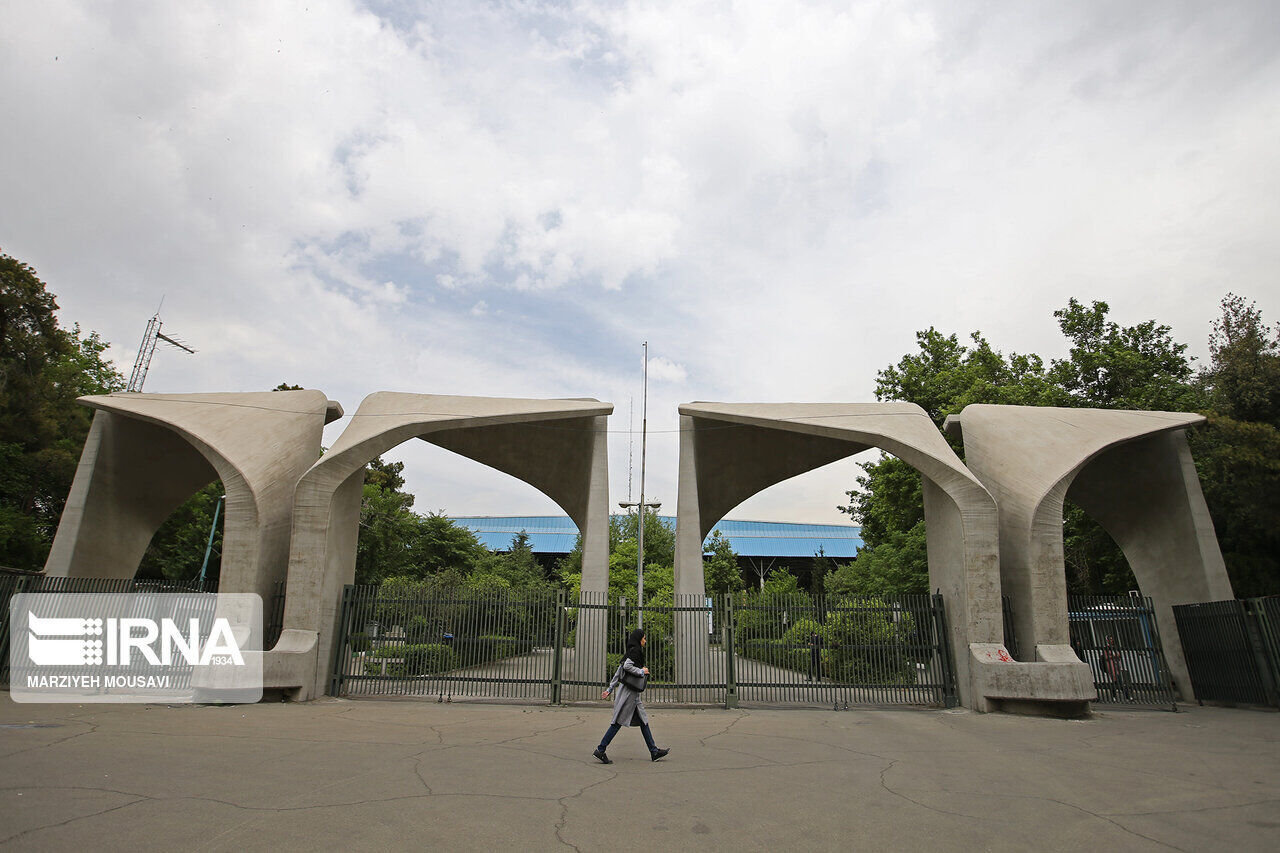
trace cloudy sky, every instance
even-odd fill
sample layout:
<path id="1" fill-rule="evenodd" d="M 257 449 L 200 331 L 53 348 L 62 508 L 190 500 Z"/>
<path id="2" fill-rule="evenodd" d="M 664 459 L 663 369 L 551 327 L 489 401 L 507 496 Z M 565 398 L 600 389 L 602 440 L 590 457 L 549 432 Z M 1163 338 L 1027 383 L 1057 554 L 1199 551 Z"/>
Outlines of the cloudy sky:
<path id="1" fill-rule="evenodd" d="M 1071 297 L 1106 300 L 1121 323 L 1159 319 L 1200 356 L 1219 300 L 1228 289 L 1257 300 L 1267 319 L 1280 320 L 1280 4 L 1272 2 L 975 3 L 963 2 L 368 2 L 125 2 L 5 2 L 0 37 L 0 250 L 30 263 L 58 296 L 62 320 L 100 331 L 125 374 L 162 295 L 164 328 L 194 344 L 197 356 L 160 349 L 145 389 L 158 392 L 260 390 L 285 381 L 323 390 L 350 411 L 372 390 L 534 397 L 591 396 L 613 402 L 611 483 L 615 499 L 626 498 L 631 400 L 639 430 L 641 341 L 650 341 L 648 494 L 675 510 L 677 403 L 688 401 L 872 401 L 875 372 L 913 348 L 915 330 L 984 331 L 998 348 L 1061 356 L 1065 349 L 1051 314 Z M 418 441 L 399 448 L 421 509 L 461 514 L 553 513 L 558 510 L 530 487 Z M 846 461 L 775 488 L 737 508 L 734 517 L 832 522 L 857 469 Z"/>

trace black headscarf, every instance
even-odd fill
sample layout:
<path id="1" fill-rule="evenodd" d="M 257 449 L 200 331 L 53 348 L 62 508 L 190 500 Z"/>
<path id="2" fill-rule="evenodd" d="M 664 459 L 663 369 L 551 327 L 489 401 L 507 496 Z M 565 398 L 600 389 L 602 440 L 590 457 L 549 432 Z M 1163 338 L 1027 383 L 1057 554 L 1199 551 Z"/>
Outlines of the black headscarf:
<path id="1" fill-rule="evenodd" d="M 645 655 L 644 648 L 641 644 L 641 640 L 645 635 L 644 629 L 636 628 L 630 632 L 627 639 L 626 646 L 626 657 L 631 660 L 633 664 L 639 667 L 645 667 Z"/>

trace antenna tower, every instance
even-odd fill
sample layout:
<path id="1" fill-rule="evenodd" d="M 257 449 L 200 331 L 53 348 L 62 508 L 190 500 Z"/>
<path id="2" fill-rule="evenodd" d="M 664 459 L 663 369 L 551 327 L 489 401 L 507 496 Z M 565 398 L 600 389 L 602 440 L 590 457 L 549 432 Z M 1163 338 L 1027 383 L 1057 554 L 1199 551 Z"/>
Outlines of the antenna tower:
<path id="1" fill-rule="evenodd" d="M 126 392 L 141 392 L 144 385 L 151 361 L 158 341 L 163 341 L 177 348 L 192 354 L 197 352 L 184 342 L 161 333 L 162 323 L 160 316 L 160 308 L 156 313 L 150 318 L 126 388 Z"/>

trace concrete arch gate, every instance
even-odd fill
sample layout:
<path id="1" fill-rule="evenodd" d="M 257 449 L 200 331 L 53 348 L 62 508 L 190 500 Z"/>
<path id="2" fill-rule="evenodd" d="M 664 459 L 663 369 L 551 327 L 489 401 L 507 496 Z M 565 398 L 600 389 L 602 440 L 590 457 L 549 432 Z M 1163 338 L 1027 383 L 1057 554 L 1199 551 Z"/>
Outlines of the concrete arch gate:
<path id="1" fill-rule="evenodd" d="M 1069 647 L 1061 525 L 1063 499 L 1070 497 L 1100 522 L 1121 546 L 1142 586 L 1154 600 L 1170 670 L 1185 699 L 1193 697 L 1170 607 L 1233 596 L 1184 435 L 1198 414 L 972 405 L 946 424 L 963 436 L 967 460 L 962 464 L 922 410 L 911 404 L 694 404 L 683 405 L 675 578 L 677 595 L 703 595 L 701 542 L 714 523 L 743 500 L 775 483 L 873 446 L 892 453 L 922 473 L 931 583 L 946 599 L 961 702 L 976 709 L 1078 714 L 1095 695 L 1089 672 Z M 267 594 L 287 574 L 285 630 L 264 661 L 265 684 L 304 699 L 324 692 L 342 587 L 353 579 L 363 465 L 409 438 L 421 438 L 522 479 L 553 498 L 584 534 L 583 595 L 607 591 L 608 540 L 607 417 L 613 406 L 593 400 L 530 400 L 379 392 L 367 397 L 332 450 L 317 462 L 323 425 L 341 415 L 341 407 L 317 391 L 230 394 L 112 394 L 80 400 L 97 410 L 46 567 L 52 577 L 131 577 L 157 527 L 188 495 L 217 477 L 227 489 L 227 509 L 220 591 Z M 677 620 L 678 672 L 708 644 L 696 613 Z M 1013 661 L 1002 641 L 1001 591 L 1013 599 L 1025 661 Z M 575 678 L 587 681 L 603 668 L 604 645 L 578 650 Z"/>
<path id="2" fill-rule="evenodd" d="M 943 425 L 950 434 L 962 435 L 968 467 L 995 497 L 999 508 L 1001 581 L 1013 604 L 1019 645 L 1040 660 L 1076 658 L 1070 647 L 1062 524 L 1064 500 L 1069 498 L 1100 524 L 1120 546 L 1144 593 L 1151 597 L 1170 674 L 1185 700 L 1195 699 L 1172 610 L 1173 605 L 1234 598 L 1186 438 L 1186 429 L 1204 422 L 1204 416 L 1189 413 L 982 405 L 970 405 Z"/>
<path id="3" fill-rule="evenodd" d="M 300 478 L 295 489 L 284 626 L 279 642 L 264 660 L 264 687 L 288 690 L 301 700 L 323 694 L 328 680 L 343 586 L 354 581 L 357 533 L 365 465 L 380 454 L 408 440 L 418 437 L 521 479 L 551 497 L 577 524 L 583 538 L 582 595 L 607 592 L 608 536 L 607 418 L 613 405 L 585 399 L 539 400 L 377 392 L 367 396 L 334 446 Z M 600 641 L 575 653 L 574 666 L 581 674 L 604 671 L 604 630 L 595 625 L 582 632 Z M 604 618 L 601 611 L 583 618 Z"/>
<path id="4" fill-rule="evenodd" d="M 676 594 L 703 595 L 702 542 L 707 533 L 730 509 L 769 486 L 872 447 L 883 448 L 922 473 L 931 587 L 939 588 L 946 603 L 961 704 L 980 710 L 1013 710 L 1061 714 L 1081 714 L 1096 696 L 1089 668 L 1074 656 L 1025 662 L 1014 661 L 1003 645 L 997 504 L 985 487 L 967 470 L 923 410 L 914 404 L 749 404 L 693 403 L 680 406 L 681 428 L 675 582 Z M 677 667 L 691 667 L 707 638 L 694 617 L 678 621 Z"/>
<path id="5" fill-rule="evenodd" d="M 168 516 L 198 489 L 219 478 L 227 494 L 220 586 L 222 592 L 257 593 L 266 600 L 287 569 L 294 483 L 319 457 L 323 425 L 341 416 L 341 407 L 317 390 L 250 393 L 184 394 L 120 393 L 79 398 L 96 411 L 45 569 L 48 576 L 132 578 L 153 536 Z"/>

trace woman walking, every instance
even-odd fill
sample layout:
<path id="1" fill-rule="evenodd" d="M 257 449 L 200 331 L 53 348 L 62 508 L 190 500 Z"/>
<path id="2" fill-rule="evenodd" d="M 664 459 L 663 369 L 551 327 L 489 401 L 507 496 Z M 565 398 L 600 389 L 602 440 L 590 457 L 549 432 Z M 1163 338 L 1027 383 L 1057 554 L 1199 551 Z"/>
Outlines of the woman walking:
<path id="1" fill-rule="evenodd" d="M 614 709 L 611 722 L 593 755 L 603 764 L 611 764 L 612 760 L 607 756 L 606 748 L 623 725 L 639 726 L 651 756 L 653 762 L 669 754 L 669 749 L 657 747 L 652 736 L 646 711 L 641 698 L 643 686 L 638 690 L 627 683 L 629 676 L 633 681 L 648 677 L 649 670 L 645 665 L 645 651 L 646 638 L 643 629 L 637 628 L 630 633 L 627 640 L 626 654 L 607 689 L 602 694 L 602 699 L 614 694 Z"/>

